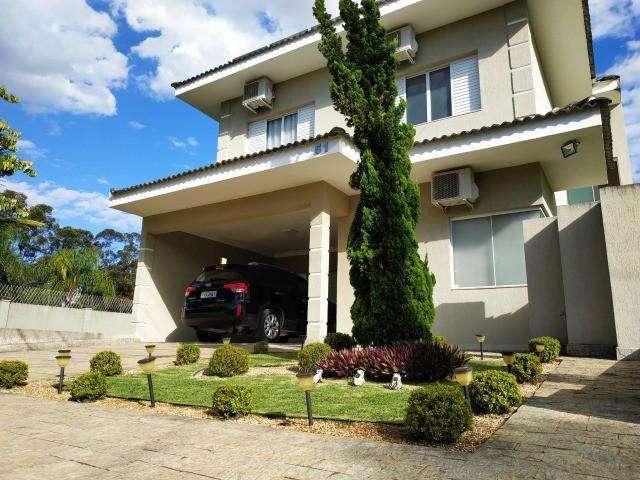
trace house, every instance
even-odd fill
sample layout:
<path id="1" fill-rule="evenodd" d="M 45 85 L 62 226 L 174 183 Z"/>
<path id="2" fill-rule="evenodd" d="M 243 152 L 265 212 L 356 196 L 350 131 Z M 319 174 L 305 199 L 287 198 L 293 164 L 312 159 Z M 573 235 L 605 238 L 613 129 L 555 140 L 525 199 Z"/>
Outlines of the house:
<path id="1" fill-rule="evenodd" d="M 568 343 L 570 352 L 598 355 L 627 355 L 639 348 L 637 307 L 638 276 L 628 284 L 629 272 L 640 268 L 636 234 L 640 191 L 632 183 L 618 77 L 596 78 L 587 1 L 575 0 L 380 0 L 382 22 L 399 41 L 398 91 L 408 104 L 406 119 L 416 127 L 415 145 L 410 153 L 413 179 L 420 185 L 423 212 L 416 232 L 420 250 L 437 278 L 435 332 L 467 348 L 474 347 L 474 333 L 485 333 L 489 349 L 524 349 L 530 335 L 551 334 Z M 135 288 L 134 321 L 139 337 L 148 340 L 182 340 L 194 335 L 179 322 L 184 287 L 206 264 L 216 264 L 222 256 L 236 262 L 256 261 L 276 264 L 309 278 L 307 341 L 323 340 L 326 330 L 328 301 L 337 303 L 337 330 L 351 331 L 350 306 L 353 300 L 346 249 L 348 232 L 359 196 L 347 183 L 359 157 L 343 117 L 334 110 L 328 91 L 329 75 L 317 47 L 320 37 L 317 28 L 310 28 L 172 85 L 178 98 L 219 122 L 217 162 L 179 174 L 111 191 L 111 207 L 143 217 L 141 253 Z M 633 245 L 631 260 L 623 258 L 624 245 Z M 626 201 L 629 209 L 616 208 Z"/>

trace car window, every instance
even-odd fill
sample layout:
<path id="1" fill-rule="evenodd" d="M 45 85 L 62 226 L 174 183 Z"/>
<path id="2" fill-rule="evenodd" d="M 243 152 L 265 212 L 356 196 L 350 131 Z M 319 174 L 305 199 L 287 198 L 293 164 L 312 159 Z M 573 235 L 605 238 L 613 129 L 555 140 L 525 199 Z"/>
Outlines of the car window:
<path id="1" fill-rule="evenodd" d="M 214 281 L 239 280 L 243 279 L 242 275 L 238 272 L 233 270 L 222 268 L 213 268 L 211 269 L 206 269 L 197 277 L 196 281 L 207 281 L 205 282 Z"/>

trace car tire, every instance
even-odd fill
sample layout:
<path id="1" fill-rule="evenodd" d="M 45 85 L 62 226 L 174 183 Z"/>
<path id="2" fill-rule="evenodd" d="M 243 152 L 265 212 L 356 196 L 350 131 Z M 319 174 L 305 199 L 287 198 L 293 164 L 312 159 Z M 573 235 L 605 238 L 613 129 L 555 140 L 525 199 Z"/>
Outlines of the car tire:
<path id="1" fill-rule="evenodd" d="M 277 309 L 268 307 L 262 309 L 258 318 L 258 323 L 256 331 L 256 338 L 259 340 L 266 340 L 269 342 L 275 342 L 279 339 L 282 326 L 282 313 Z"/>
<path id="2" fill-rule="evenodd" d="M 196 330 L 196 336 L 198 340 L 199 341 L 205 343 L 217 343 L 221 340 L 221 335 L 206 331 L 202 330 Z"/>

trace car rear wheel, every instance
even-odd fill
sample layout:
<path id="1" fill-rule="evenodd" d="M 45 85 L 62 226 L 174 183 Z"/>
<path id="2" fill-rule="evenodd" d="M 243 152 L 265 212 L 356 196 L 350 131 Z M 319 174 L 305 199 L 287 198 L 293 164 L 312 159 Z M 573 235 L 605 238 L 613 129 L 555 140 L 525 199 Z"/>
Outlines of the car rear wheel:
<path id="1" fill-rule="evenodd" d="M 282 315 L 278 310 L 271 308 L 265 308 L 260 313 L 257 334 L 258 339 L 272 342 L 277 341 L 280 335 L 280 331 L 282 326 Z"/>

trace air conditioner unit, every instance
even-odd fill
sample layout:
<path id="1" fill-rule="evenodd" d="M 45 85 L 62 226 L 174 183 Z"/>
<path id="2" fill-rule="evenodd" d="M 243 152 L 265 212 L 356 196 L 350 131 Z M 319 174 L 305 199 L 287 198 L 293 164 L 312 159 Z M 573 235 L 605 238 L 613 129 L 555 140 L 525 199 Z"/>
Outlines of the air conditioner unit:
<path id="1" fill-rule="evenodd" d="M 418 50 L 418 46 L 413 29 L 410 25 L 407 25 L 390 32 L 386 35 L 389 42 L 397 39 L 397 45 L 395 55 L 400 62 L 405 61 L 415 62 L 415 57 Z"/>
<path id="2" fill-rule="evenodd" d="M 244 87 L 243 106 L 245 107 L 254 113 L 263 108 L 272 108 L 274 98 L 273 89 L 273 83 L 266 77 L 262 77 L 262 78 L 246 83 Z"/>
<path id="3" fill-rule="evenodd" d="M 431 192 L 431 200 L 434 205 L 444 209 L 450 206 L 461 205 L 465 205 L 472 206 L 479 196 L 479 191 L 474 179 L 474 174 L 471 168 L 463 168 L 463 169 L 434 173 L 432 177 Z"/>

